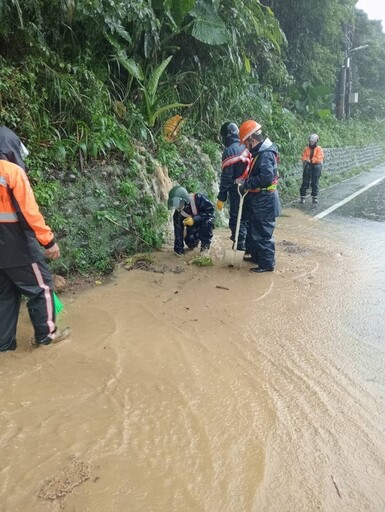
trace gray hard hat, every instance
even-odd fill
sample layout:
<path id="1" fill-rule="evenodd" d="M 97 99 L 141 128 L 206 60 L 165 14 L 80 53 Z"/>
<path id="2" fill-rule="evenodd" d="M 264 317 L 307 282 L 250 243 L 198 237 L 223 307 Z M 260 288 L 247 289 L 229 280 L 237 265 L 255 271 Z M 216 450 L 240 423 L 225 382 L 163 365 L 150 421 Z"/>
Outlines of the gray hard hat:
<path id="1" fill-rule="evenodd" d="M 187 191 L 184 187 L 180 186 L 175 186 L 169 191 L 168 202 L 168 209 L 176 208 L 177 209 L 182 207 L 189 203 L 190 203 L 190 197 Z"/>

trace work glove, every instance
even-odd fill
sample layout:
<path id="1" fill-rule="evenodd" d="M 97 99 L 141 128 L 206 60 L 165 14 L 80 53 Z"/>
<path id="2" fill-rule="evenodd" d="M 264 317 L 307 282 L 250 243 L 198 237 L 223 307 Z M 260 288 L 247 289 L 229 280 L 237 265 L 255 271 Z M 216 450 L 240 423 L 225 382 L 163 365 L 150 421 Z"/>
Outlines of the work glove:
<path id="1" fill-rule="evenodd" d="M 218 211 L 221 211 L 222 210 L 224 206 L 224 202 L 220 200 L 217 200 L 216 207 Z"/>
<path id="2" fill-rule="evenodd" d="M 190 227 L 194 225 L 194 219 L 191 217 L 187 217 L 187 218 L 183 220 L 183 225 L 186 226 Z"/>
<path id="3" fill-rule="evenodd" d="M 59 247 L 56 242 L 53 246 L 48 249 L 45 250 L 45 257 L 49 259 L 55 260 L 59 258 L 60 258 L 60 251 Z"/>

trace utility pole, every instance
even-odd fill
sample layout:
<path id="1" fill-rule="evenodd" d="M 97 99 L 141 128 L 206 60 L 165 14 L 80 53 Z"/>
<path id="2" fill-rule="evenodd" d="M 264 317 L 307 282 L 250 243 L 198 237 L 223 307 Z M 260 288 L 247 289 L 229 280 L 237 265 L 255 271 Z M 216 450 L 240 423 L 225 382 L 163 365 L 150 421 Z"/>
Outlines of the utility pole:
<path id="1" fill-rule="evenodd" d="M 348 89 L 350 89 L 351 85 L 347 83 L 351 81 L 351 76 L 350 65 L 349 52 L 353 45 L 353 26 L 348 23 L 346 23 L 344 27 L 345 43 L 345 50 L 343 63 L 340 69 L 340 72 L 338 84 L 338 93 L 336 114 L 338 119 L 342 120 L 345 119 L 347 110 L 349 109 L 347 97 Z"/>
<path id="2" fill-rule="evenodd" d="M 357 51 L 368 47 L 367 43 L 366 45 L 362 45 L 354 48 L 349 49 L 346 59 L 345 58 L 346 64 L 346 101 L 345 112 L 347 120 L 350 116 L 351 104 L 358 102 L 358 93 L 352 94 L 352 86 L 353 82 L 352 75 L 351 63 L 351 59 L 350 55 Z"/>
<path id="3" fill-rule="evenodd" d="M 350 116 L 350 107 L 351 101 L 350 103 L 351 98 L 350 97 L 352 85 L 352 77 L 351 64 L 350 51 L 349 50 L 348 55 L 345 59 L 346 71 L 346 82 L 345 93 L 346 91 L 345 98 L 345 114 L 347 120 Z"/>
<path id="4" fill-rule="evenodd" d="M 345 118 L 345 114 L 346 92 L 346 67 L 344 62 L 340 69 L 340 74 L 338 83 L 338 87 L 337 110 L 337 118 L 341 120 Z"/>
<path id="5" fill-rule="evenodd" d="M 352 94 L 352 87 L 353 83 L 352 79 L 351 58 L 352 53 L 368 47 L 367 44 L 352 48 L 352 37 L 353 35 L 351 27 L 346 27 L 345 31 L 346 43 L 346 49 L 343 63 L 340 69 L 340 72 L 338 84 L 338 92 L 336 112 L 337 118 L 341 120 L 350 118 L 351 104 L 358 101 L 358 94 Z"/>

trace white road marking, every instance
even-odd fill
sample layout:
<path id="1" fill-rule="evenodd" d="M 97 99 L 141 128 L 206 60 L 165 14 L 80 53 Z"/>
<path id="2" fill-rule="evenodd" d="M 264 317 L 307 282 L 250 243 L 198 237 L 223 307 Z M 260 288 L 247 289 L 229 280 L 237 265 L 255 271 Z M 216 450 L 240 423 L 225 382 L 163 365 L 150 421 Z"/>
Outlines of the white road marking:
<path id="1" fill-rule="evenodd" d="M 361 189 L 339 202 L 329 208 L 318 214 L 314 217 L 320 219 L 324 217 L 345 204 L 362 193 L 379 183 L 385 179 L 385 176 L 382 177 L 367 185 Z"/>

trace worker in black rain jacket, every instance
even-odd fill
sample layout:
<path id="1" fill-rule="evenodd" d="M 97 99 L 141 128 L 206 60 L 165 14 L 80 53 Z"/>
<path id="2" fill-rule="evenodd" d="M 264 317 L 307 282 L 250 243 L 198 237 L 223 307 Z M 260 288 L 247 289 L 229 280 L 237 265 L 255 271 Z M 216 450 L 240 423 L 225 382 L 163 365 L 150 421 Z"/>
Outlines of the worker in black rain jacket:
<path id="1" fill-rule="evenodd" d="M 245 145 L 240 142 L 238 125 L 232 122 L 226 122 L 221 127 L 220 132 L 225 148 L 222 155 L 222 166 L 218 197 L 216 207 L 220 212 L 223 208 L 225 203 L 229 197 L 229 227 L 231 231 L 230 239 L 234 242 L 235 238 L 236 225 L 240 199 L 237 186 L 234 181 L 239 178 L 246 177 L 248 166 L 250 163 L 250 152 L 246 149 Z M 238 238 L 237 250 L 246 251 L 247 222 L 242 218 Z"/>
<path id="2" fill-rule="evenodd" d="M 214 206 L 208 198 L 202 194 L 198 193 L 193 193 L 189 194 L 185 188 L 181 186 L 174 186 L 169 193 L 168 204 L 169 209 L 176 208 L 173 215 L 174 235 L 174 251 L 176 255 L 180 256 L 184 254 L 185 245 L 190 249 L 196 248 L 200 244 L 201 253 L 209 250 L 213 236 L 213 232 L 215 213 Z"/>
<path id="3" fill-rule="evenodd" d="M 250 272 L 259 273 L 273 271 L 275 266 L 275 245 L 273 236 L 275 225 L 275 219 L 277 215 L 277 208 L 278 158 L 278 150 L 271 140 L 263 137 L 260 124 L 253 120 L 247 120 L 240 127 L 240 139 L 251 152 L 252 158 L 248 176 L 245 180 L 241 179 L 236 180 L 243 192 L 247 192 L 245 199 L 245 212 L 248 223 L 248 242 L 250 249 L 250 261 L 257 263 L 257 267 L 251 268 Z"/>

